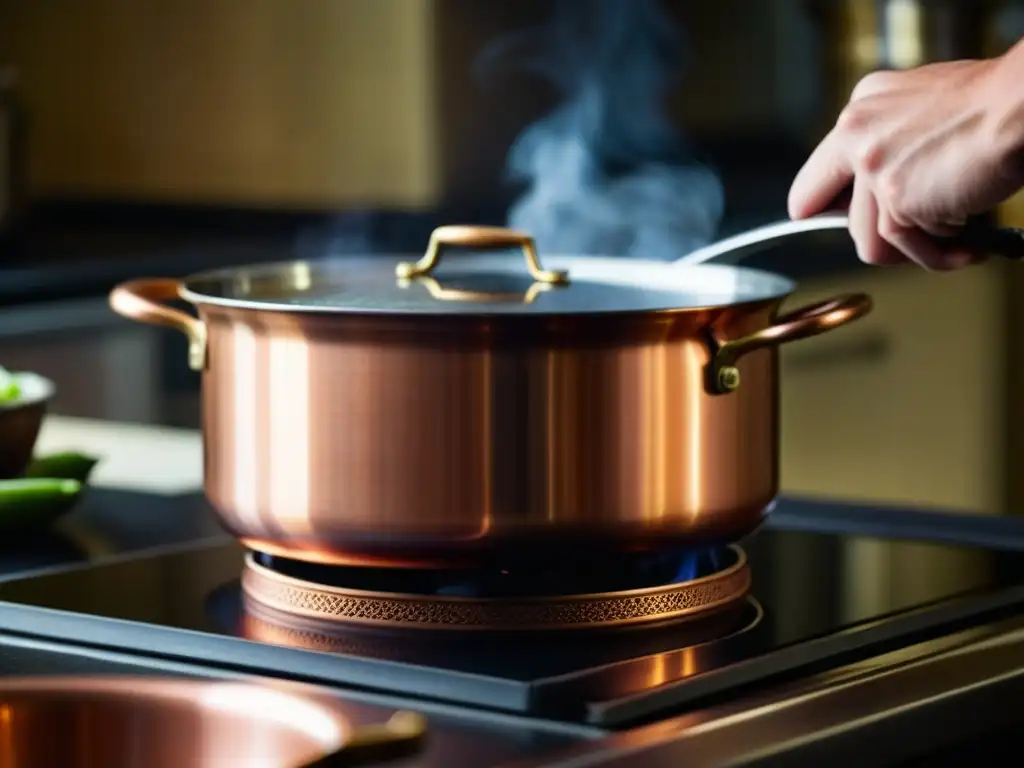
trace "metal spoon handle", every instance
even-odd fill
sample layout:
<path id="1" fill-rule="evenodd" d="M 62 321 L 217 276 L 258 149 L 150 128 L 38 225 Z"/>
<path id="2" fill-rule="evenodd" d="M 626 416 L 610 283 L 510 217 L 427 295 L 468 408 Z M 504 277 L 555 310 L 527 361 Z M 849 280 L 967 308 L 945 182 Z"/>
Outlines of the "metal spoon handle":
<path id="1" fill-rule="evenodd" d="M 712 262 L 716 264 L 735 265 L 747 257 L 771 247 L 781 240 L 800 234 L 826 230 L 848 229 L 849 219 L 846 213 L 830 212 L 800 220 L 785 220 L 760 227 L 729 237 L 698 249 L 676 261 L 678 265 L 695 265 Z M 1024 229 L 992 226 L 987 217 L 978 216 L 969 220 L 955 237 L 939 239 L 946 247 L 958 247 L 987 256 L 998 256 L 1015 260 L 1024 259 Z"/>

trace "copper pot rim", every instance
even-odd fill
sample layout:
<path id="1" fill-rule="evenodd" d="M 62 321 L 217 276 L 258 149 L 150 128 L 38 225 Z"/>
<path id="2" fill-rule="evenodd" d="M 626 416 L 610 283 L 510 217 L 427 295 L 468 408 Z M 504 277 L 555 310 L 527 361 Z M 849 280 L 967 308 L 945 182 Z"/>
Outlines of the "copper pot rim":
<path id="1" fill-rule="evenodd" d="M 178 296 L 206 314 L 235 318 L 265 315 L 314 317 L 335 319 L 339 322 L 414 323 L 418 326 L 470 327 L 484 322 L 510 326 L 531 324 L 538 325 L 558 325 L 602 323 L 606 321 L 656 324 L 671 320 L 739 311 L 752 313 L 782 303 L 796 292 L 796 286 L 792 290 L 772 297 L 686 307 L 654 309 L 606 310 L 525 315 L 489 313 L 485 310 L 471 314 L 452 314 L 376 311 L 363 311 L 345 308 L 248 302 L 241 300 L 218 300 L 189 292 L 182 285 Z"/>
<path id="2" fill-rule="evenodd" d="M 695 308 L 702 293 L 733 299 L 715 304 L 733 305 L 742 301 L 777 299 L 794 291 L 795 282 L 779 274 L 735 265 L 709 264 L 692 265 L 646 259 L 625 260 L 608 255 L 554 254 L 543 267 L 534 237 L 529 232 L 504 227 L 455 224 L 434 228 L 423 255 L 398 257 L 391 267 L 385 267 L 386 254 L 326 258 L 314 261 L 284 261 L 206 271 L 186 278 L 179 285 L 179 297 L 192 303 L 262 309 L 277 308 L 293 313 L 438 315 L 463 314 L 480 317 L 480 302 L 490 307 L 484 314 L 592 315 L 604 311 L 628 312 Z M 462 274 L 529 277 L 533 281 L 528 288 L 441 286 L 434 271 L 448 257 L 441 254 L 454 247 L 493 251 L 488 256 L 478 254 L 462 259 Z M 359 287 L 364 299 L 376 293 L 377 306 L 302 302 L 303 295 L 315 285 L 331 285 L 330 276 L 336 271 L 343 275 L 357 273 L 365 279 Z M 241 282 L 250 293 L 254 282 L 268 282 L 278 293 L 289 292 L 300 301 L 284 304 L 228 295 L 222 284 Z M 605 291 L 578 305 L 559 305 L 558 297 L 573 296 L 559 291 L 580 279 Z M 418 306 L 403 290 L 393 294 L 394 287 L 405 289 L 416 283 L 427 291 L 429 301 Z M 533 311 L 534 298 L 551 290 L 556 302 Z M 519 261 L 494 252 L 512 248 L 521 252 Z M 647 299 L 630 298 L 628 289 L 639 290 Z M 468 312 L 457 312 L 468 301 L 472 303 Z M 652 302 L 653 294 L 664 298 Z"/>
<path id="3" fill-rule="evenodd" d="M 624 279 L 602 281 L 612 288 L 638 288 L 625 278 L 640 269 L 652 273 L 646 288 L 660 288 L 667 293 L 689 291 L 689 295 L 713 292 L 706 287 L 665 287 L 674 281 L 681 284 L 686 277 L 716 278 L 732 291 L 740 279 L 760 286 L 751 296 L 729 301 L 700 302 L 679 306 L 574 310 L 552 310 L 541 313 L 503 312 L 493 306 L 476 306 L 470 311 L 432 311 L 393 307 L 376 308 L 299 302 L 295 303 L 218 295 L 215 285 L 244 278 L 250 282 L 282 277 L 300 270 L 312 271 L 314 285 L 316 273 L 322 274 L 336 263 L 357 269 L 359 257 L 326 259 L 314 262 L 298 260 L 268 262 L 212 269 L 188 275 L 176 281 L 178 298 L 199 308 L 304 315 L 363 318 L 398 318 L 463 322 L 485 318 L 509 322 L 528 320 L 618 318 L 684 315 L 759 306 L 782 301 L 796 290 L 796 281 L 778 273 L 745 266 L 719 264 L 681 265 L 651 260 L 627 259 L 598 255 L 552 256 L 551 262 L 570 271 L 586 267 L 610 273 L 621 272 Z M 387 254 L 361 258 L 378 264 L 389 259 Z M 437 301 L 436 306 L 458 307 L 460 303 Z M 488 261 L 484 258 L 477 262 L 485 274 Z M 406 256 L 393 256 L 398 264 Z M 460 260 L 464 265 L 475 263 Z"/>
<path id="4" fill-rule="evenodd" d="M 723 316 L 777 315 L 788 294 L 782 298 L 725 305 L 659 310 L 609 311 L 584 314 L 491 315 L 487 314 L 423 314 L 296 311 L 292 308 L 251 307 L 247 308 L 201 303 L 193 305 L 212 335 L 222 323 L 222 332 L 237 326 L 247 326 L 268 337 L 300 333 L 309 338 L 343 339 L 355 343 L 373 343 L 389 348 L 455 349 L 525 349 L 564 350 L 603 349 L 665 344 L 694 339 L 707 344 L 707 336 Z M 758 329 L 770 327 L 771 318 L 757 324 Z"/>
<path id="5" fill-rule="evenodd" d="M 193 696 L 199 691 L 215 689 L 229 693 L 258 691 L 291 701 L 315 701 L 319 704 L 325 700 L 323 694 L 311 686 L 286 680 L 270 679 L 256 683 L 242 680 L 128 675 L 101 675 L 97 674 L 49 675 L 0 677 L 0 695 L 15 692 L 63 693 L 76 694 L 128 694 L 134 698 L 157 699 L 185 699 Z"/>
<path id="6" fill-rule="evenodd" d="M 245 556 L 245 568 L 284 585 L 302 588 L 314 587 L 319 591 L 347 597 L 372 598 L 393 601 L 419 602 L 428 597 L 433 602 L 455 605 L 462 604 L 506 604 L 524 600 L 539 604 L 550 603 L 591 602 L 604 599 L 618 599 L 653 596 L 675 592 L 681 585 L 696 588 L 728 579 L 737 573 L 749 569 L 748 558 L 743 548 L 736 544 L 729 544 L 725 548 L 734 555 L 735 561 L 725 568 L 683 583 L 671 583 L 650 587 L 594 593 L 537 596 L 477 598 L 460 596 L 432 595 L 365 590 L 317 584 L 295 577 L 282 574 L 255 561 L 254 553 L 248 551 Z"/>

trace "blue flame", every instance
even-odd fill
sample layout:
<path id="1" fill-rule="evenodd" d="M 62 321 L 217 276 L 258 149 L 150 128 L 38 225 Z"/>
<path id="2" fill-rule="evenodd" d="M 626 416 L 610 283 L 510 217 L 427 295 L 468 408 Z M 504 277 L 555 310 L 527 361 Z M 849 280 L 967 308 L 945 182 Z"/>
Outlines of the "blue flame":
<path id="1" fill-rule="evenodd" d="M 699 566 L 700 557 L 698 553 L 686 555 L 682 557 L 681 562 L 673 580 L 678 583 L 689 581 L 697 578 Z"/>

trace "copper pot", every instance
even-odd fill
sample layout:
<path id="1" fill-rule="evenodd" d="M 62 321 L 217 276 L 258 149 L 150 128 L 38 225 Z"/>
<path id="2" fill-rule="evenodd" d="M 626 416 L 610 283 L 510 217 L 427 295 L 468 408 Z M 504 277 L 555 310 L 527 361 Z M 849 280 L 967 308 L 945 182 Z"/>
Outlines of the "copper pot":
<path id="1" fill-rule="evenodd" d="M 413 265 L 378 256 L 268 265 L 209 272 L 183 280 L 151 279 L 128 282 L 112 291 L 111 304 L 123 316 L 180 329 L 190 339 L 190 363 L 202 373 L 206 493 L 226 527 L 252 549 L 322 563 L 438 568 L 496 557 L 597 556 L 609 549 L 671 548 L 738 539 L 756 528 L 778 491 L 778 345 L 834 329 L 870 311 L 870 298 L 854 294 L 778 314 L 793 282 L 773 274 L 732 266 L 686 266 L 598 257 L 553 257 L 543 270 L 529 235 L 499 228 L 443 227 L 434 232 L 426 255 Z M 162 303 L 179 298 L 196 305 L 199 320 Z M 447 255 L 440 265 L 443 247 L 451 244 L 493 252 Z"/>
<path id="2" fill-rule="evenodd" d="M 104 766 L 123 768 L 218 768 L 256 765 L 277 768 L 329 765 L 372 765 L 419 751 L 426 735 L 426 721 L 418 713 L 398 711 L 385 723 L 364 725 L 351 719 L 343 703 L 304 686 L 164 678 L 86 677 L 7 678 L 0 683 L 0 766 L 15 768 L 68 768 Z"/>

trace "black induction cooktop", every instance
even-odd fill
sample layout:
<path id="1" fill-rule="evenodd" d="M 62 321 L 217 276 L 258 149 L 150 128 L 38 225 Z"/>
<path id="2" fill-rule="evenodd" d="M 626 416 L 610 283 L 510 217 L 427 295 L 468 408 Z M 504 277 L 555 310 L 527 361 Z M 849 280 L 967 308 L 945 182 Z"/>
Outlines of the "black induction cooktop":
<path id="1" fill-rule="evenodd" d="M 216 666 L 273 675 L 614 728 L 635 723 L 771 681 L 848 663 L 1024 611 L 1024 550 L 1018 537 L 986 535 L 984 522 L 974 526 L 973 544 L 939 543 L 905 538 L 914 526 L 890 515 L 870 530 L 871 514 L 858 517 L 862 530 L 840 533 L 841 507 L 781 505 L 771 523 L 744 543 L 754 582 L 750 597 L 723 622 L 596 632 L 501 634 L 364 630 L 331 631 L 288 626 L 244 607 L 239 585 L 245 551 L 234 542 L 188 546 L 0 583 L 0 624 L 5 631 L 165 657 L 199 660 Z M 924 526 L 940 537 L 954 538 L 948 518 Z"/>

